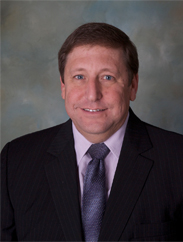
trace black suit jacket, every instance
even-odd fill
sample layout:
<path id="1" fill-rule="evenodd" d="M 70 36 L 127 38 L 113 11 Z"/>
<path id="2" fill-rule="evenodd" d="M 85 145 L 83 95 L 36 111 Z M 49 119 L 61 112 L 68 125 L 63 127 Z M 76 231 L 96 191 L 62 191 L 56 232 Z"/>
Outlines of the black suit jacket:
<path id="1" fill-rule="evenodd" d="M 2 228 L 2 241 L 10 240 L 29 241 L 83 241 L 83 236 L 79 196 L 79 183 L 71 120 L 65 123 L 58 126 L 21 137 L 7 144 L 2 153 L 2 212 L 1 216 Z M 99 241 L 105 241 L 156 241 L 183 240 L 183 136 L 154 127 L 141 121 L 131 111 L 118 164 L 104 216 Z"/>

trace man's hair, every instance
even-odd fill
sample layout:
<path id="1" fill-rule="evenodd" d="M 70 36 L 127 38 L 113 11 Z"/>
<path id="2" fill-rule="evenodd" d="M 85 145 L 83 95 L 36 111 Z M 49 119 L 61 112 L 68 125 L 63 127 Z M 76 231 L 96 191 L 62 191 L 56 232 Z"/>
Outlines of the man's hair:
<path id="1" fill-rule="evenodd" d="M 64 71 L 67 59 L 68 54 L 76 47 L 80 46 L 89 45 L 93 46 L 98 45 L 123 50 L 124 55 L 121 57 L 124 59 L 128 71 L 129 83 L 131 83 L 134 75 L 138 73 L 139 63 L 137 50 L 135 46 L 128 36 L 122 31 L 116 27 L 105 23 L 99 23 L 93 22 L 95 23 L 89 23 L 79 26 L 74 32 L 70 34 L 63 44 L 58 54 L 59 70 L 63 84 L 64 82 Z"/>

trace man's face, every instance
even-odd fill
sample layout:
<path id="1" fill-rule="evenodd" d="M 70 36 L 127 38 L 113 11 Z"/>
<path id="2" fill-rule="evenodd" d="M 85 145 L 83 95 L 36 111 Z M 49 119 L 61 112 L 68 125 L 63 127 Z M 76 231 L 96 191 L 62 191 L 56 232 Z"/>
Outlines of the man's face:
<path id="1" fill-rule="evenodd" d="M 65 99 L 65 103 L 66 111 L 80 133 L 92 143 L 99 143 L 105 141 L 123 125 L 128 113 L 130 100 L 135 100 L 138 84 L 138 75 L 134 76 L 131 86 L 129 85 L 128 72 L 125 64 L 123 60 L 123 54 L 122 50 L 104 47 L 98 45 L 94 46 L 86 45 L 84 46 L 75 47 L 68 55 L 64 75 L 64 85 L 61 80 L 62 99 Z"/>

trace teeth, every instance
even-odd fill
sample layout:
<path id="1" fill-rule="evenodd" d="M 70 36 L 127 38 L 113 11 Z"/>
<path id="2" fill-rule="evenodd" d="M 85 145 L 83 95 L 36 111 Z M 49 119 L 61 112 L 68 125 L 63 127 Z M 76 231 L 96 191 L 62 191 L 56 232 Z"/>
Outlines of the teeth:
<path id="1" fill-rule="evenodd" d="M 103 109 L 84 109 L 85 111 L 94 112 L 103 111 Z"/>

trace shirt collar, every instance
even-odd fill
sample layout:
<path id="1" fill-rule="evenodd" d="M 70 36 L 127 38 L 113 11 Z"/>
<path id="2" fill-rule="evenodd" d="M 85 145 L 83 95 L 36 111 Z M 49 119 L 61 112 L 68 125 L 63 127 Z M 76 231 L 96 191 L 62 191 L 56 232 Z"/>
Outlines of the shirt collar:
<path id="1" fill-rule="evenodd" d="M 124 123 L 119 130 L 118 130 L 110 137 L 104 142 L 106 145 L 114 155 L 118 158 L 119 158 L 123 141 L 126 128 L 129 117 L 129 112 Z M 89 141 L 78 131 L 73 122 L 72 121 L 72 126 L 74 139 L 75 143 L 75 147 L 77 162 L 78 166 L 81 160 L 86 153 L 89 148 L 89 147 L 93 144 Z"/>
<path id="2" fill-rule="evenodd" d="M 114 155 L 118 158 L 119 158 L 120 154 L 123 141 L 124 137 L 127 124 L 129 117 L 129 112 L 127 116 L 127 117 L 123 125 L 122 125 L 120 129 L 119 129 L 110 137 L 104 142 L 106 145 Z"/>
<path id="3" fill-rule="evenodd" d="M 90 142 L 78 131 L 73 122 L 72 121 L 72 126 L 74 139 L 75 143 L 75 149 L 76 153 L 77 163 L 79 166 L 79 163 L 83 157 L 84 156 L 91 145 L 92 143 Z"/>

